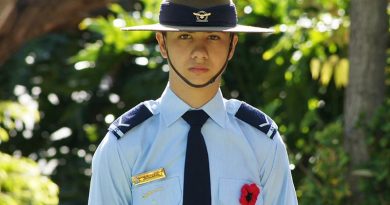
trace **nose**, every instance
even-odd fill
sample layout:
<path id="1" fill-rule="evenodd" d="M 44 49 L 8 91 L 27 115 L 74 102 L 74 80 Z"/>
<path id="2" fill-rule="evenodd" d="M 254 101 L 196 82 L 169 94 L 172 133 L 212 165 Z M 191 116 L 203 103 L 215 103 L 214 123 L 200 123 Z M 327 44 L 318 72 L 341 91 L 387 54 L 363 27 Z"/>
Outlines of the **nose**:
<path id="1" fill-rule="evenodd" d="M 208 59 L 208 52 L 206 47 L 207 46 L 203 44 L 205 43 L 198 43 L 193 49 L 192 53 L 191 54 L 191 58 L 198 62 L 203 61 Z"/>

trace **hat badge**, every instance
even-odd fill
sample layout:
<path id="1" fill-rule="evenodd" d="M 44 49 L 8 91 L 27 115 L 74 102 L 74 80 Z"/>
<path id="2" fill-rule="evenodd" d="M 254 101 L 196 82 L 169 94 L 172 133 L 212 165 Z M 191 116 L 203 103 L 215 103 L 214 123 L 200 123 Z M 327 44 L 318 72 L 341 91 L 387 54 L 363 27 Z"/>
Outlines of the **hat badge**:
<path id="1" fill-rule="evenodd" d="M 211 14 L 212 13 L 208 13 L 205 11 L 199 11 L 195 13 L 192 14 L 195 15 L 196 19 L 196 22 L 208 22 L 208 18 Z"/>

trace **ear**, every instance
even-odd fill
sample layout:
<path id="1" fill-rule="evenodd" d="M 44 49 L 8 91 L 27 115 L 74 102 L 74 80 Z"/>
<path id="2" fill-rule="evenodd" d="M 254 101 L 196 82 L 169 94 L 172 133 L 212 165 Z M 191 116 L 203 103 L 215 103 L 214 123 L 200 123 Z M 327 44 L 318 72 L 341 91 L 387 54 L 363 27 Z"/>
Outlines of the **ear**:
<path id="1" fill-rule="evenodd" d="M 167 58 L 167 54 L 165 40 L 164 36 L 162 32 L 157 32 L 156 35 L 156 39 L 159 45 L 160 52 L 162 57 L 165 58 Z"/>
<path id="2" fill-rule="evenodd" d="M 236 34 L 234 34 L 232 44 L 232 48 L 229 54 L 229 60 L 231 60 L 234 54 L 236 46 L 238 42 L 238 35 Z"/>

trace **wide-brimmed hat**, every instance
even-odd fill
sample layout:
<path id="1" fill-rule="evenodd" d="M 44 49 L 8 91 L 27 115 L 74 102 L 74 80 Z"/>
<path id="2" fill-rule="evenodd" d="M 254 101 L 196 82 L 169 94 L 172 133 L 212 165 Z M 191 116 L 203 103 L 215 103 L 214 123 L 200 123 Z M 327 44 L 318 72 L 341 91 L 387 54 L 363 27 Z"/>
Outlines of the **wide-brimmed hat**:
<path id="1" fill-rule="evenodd" d="M 235 4 L 230 0 L 164 0 L 161 4 L 159 16 L 159 23 L 156 24 L 125 27 L 121 29 L 125 31 L 201 31 L 210 32 L 214 31 L 227 32 L 264 33 L 272 33 L 273 29 L 266 28 L 242 25 L 237 24 L 237 14 Z"/>

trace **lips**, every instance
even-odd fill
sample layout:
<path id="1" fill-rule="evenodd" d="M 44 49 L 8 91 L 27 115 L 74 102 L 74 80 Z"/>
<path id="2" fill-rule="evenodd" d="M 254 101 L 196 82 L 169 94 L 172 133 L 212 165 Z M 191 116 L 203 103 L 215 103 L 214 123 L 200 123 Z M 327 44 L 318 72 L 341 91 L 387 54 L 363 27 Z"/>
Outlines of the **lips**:
<path id="1" fill-rule="evenodd" d="M 205 67 L 192 67 L 188 70 L 191 72 L 198 74 L 205 73 L 209 71 L 209 69 Z"/>

